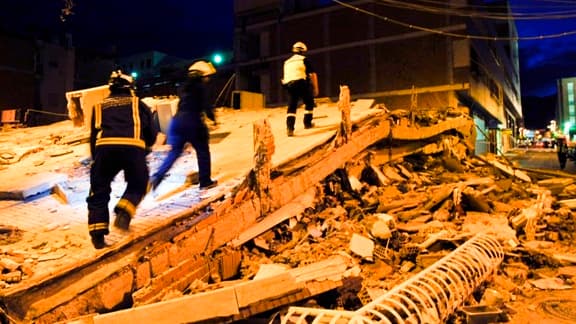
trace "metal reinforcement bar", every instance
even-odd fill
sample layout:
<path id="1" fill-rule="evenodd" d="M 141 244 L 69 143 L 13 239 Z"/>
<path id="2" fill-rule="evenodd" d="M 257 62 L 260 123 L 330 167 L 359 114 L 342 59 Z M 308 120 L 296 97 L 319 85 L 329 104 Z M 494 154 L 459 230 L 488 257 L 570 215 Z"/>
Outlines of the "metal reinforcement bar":
<path id="1" fill-rule="evenodd" d="M 495 238 L 485 234 L 478 234 L 455 250 L 421 272 L 354 312 L 354 316 L 350 317 L 350 312 L 328 311 L 328 310 L 291 307 L 283 321 L 285 323 L 386 323 L 392 324 L 401 323 L 443 323 L 484 280 L 495 271 L 504 258 L 504 252 L 502 246 Z"/>

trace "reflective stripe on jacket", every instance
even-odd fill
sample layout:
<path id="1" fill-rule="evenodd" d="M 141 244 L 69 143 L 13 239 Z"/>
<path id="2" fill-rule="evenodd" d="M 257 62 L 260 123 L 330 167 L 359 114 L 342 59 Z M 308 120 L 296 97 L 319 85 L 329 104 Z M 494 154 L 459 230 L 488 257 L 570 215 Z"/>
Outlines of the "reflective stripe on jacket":
<path id="1" fill-rule="evenodd" d="M 134 146 L 145 149 L 149 141 L 146 138 L 142 131 L 143 127 L 147 128 L 151 126 L 146 114 L 143 121 L 139 107 L 139 99 L 135 96 L 124 95 L 122 96 L 111 96 L 104 99 L 104 101 L 94 106 L 93 117 L 93 132 L 97 132 L 96 133 L 94 146 L 109 145 L 117 145 Z"/>

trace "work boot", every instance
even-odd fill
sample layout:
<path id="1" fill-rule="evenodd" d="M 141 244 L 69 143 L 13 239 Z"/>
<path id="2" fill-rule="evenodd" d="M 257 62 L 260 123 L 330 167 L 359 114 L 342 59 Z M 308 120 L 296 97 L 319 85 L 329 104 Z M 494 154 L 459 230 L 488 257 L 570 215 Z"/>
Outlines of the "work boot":
<path id="1" fill-rule="evenodd" d="M 126 211 L 119 209 L 115 211 L 116 215 L 115 221 L 114 222 L 114 226 L 123 230 L 128 230 L 130 225 L 131 219 L 131 217 Z"/>
<path id="2" fill-rule="evenodd" d="M 216 187 L 218 185 L 218 181 L 216 180 L 210 180 L 210 182 L 206 183 L 201 183 L 199 187 L 201 191 L 202 190 L 205 190 Z"/>
<path id="3" fill-rule="evenodd" d="M 308 111 L 304 113 L 304 125 L 305 129 L 308 129 L 313 128 L 314 124 L 312 123 L 313 117 L 313 113 Z"/>
<path id="4" fill-rule="evenodd" d="M 287 130 L 292 130 L 292 132 L 294 131 L 295 127 L 296 120 L 296 116 L 294 115 L 288 115 L 286 119 L 286 126 Z"/>
<path id="5" fill-rule="evenodd" d="M 91 234 L 91 241 L 95 249 L 100 249 L 104 248 L 108 246 L 105 241 L 104 234 L 99 233 L 97 234 Z"/>

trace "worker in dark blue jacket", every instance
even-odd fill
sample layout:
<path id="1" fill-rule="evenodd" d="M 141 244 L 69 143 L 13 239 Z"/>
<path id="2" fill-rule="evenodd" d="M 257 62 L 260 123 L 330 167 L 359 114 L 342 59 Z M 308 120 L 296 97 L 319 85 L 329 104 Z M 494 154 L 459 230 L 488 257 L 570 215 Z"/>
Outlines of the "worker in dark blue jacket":
<path id="1" fill-rule="evenodd" d="M 124 178 L 127 184 L 126 188 L 121 198 L 115 206 L 114 211 L 116 215 L 114 226 L 127 230 L 139 204 L 147 191 L 149 172 L 146 162 L 147 153 L 155 142 L 158 130 L 155 126 L 150 108 L 140 100 L 134 93 L 134 81 L 131 76 L 123 74 L 120 70 L 112 71 L 109 81 L 110 95 L 93 107 L 91 121 L 90 146 L 93 162 L 90 172 L 90 191 L 87 199 L 88 209 L 88 221 L 89 231 L 94 247 L 98 249 L 106 246 L 104 236 L 109 234 L 109 211 L 108 207 L 111 191 L 111 184 L 115 177 L 120 171 L 124 171 Z"/>
<path id="2" fill-rule="evenodd" d="M 216 70 L 210 62 L 203 60 L 199 60 L 191 65 L 188 70 L 187 78 L 182 86 L 177 111 L 170 123 L 167 136 L 167 142 L 172 148 L 157 171 L 152 175 L 151 182 L 152 189 L 156 189 L 159 185 L 169 170 L 182 153 L 186 143 L 191 143 L 196 152 L 198 168 L 199 182 L 200 189 L 206 189 L 211 188 L 217 185 L 217 181 L 211 178 L 211 156 L 209 148 L 209 130 L 204 120 L 204 116 L 216 123 L 215 117 L 212 105 L 207 101 L 206 84 L 211 76 L 216 73 Z"/>

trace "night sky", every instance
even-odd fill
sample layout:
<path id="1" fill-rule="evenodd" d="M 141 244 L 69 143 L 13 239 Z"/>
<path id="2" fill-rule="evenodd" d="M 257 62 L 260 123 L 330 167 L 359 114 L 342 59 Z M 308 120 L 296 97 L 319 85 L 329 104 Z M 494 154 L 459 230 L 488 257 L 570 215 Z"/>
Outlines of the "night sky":
<path id="1" fill-rule="evenodd" d="M 126 0 L 0 0 L 0 29 L 26 31 L 32 30 L 59 31 L 69 31 L 73 36 L 74 45 L 81 47 L 95 47 L 106 48 L 114 45 L 121 56 L 143 51 L 156 50 L 187 59 L 191 59 L 207 55 L 213 51 L 232 49 L 233 39 L 233 0 L 214 0 L 210 1 L 184 0 L 140 1 Z M 71 9 L 72 14 L 61 16 L 61 10 L 71 1 L 74 5 Z"/>
<path id="2" fill-rule="evenodd" d="M 52 31 L 65 30 L 72 32 L 75 45 L 81 47 L 108 47 L 114 44 L 119 54 L 130 54 L 141 51 L 157 50 L 188 59 L 206 56 L 215 51 L 232 49 L 233 39 L 233 0 L 192 1 L 188 0 L 136 1 L 126 0 L 0 0 L 0 29 L 25 31 L 38 30 Z M 576 76 L 576 35 L 549 39 L 549 35 L 564 32 L 572 32 L 576 30 L 576 0 L 510 0 L 516 15 L 531 15 L 529 20 L 516 19 L 520 38 L 536 36 L 543 36 L 540 40 L 519 40 L 520 55 L 522 95 L 543 97 L 553 95 L 555 91 L 556 78 Z M 73 2 L 72 14 L 61 19 L 61 12 L 67 2 Z M 421 0 L 421 3 L 441 1 Z"/>
<path id="3" fill-rule="evenodd" d="M 559 78 L 576 76 L 576 35 L 554 38 L 545 38 L 549 35 L 560 33 L 576 31 L 576 0 L 511 0 L 515 12 L 522 13 L 536 14 L 540 19 L 521 20 L 517 18 L 516 23 L 520 37 L 543 36 L 543 39 L 535 40 L 519 40 L 521 72 L 522 96 L 545 96 L 554 94 L 556 90 L 555 80 Z"/>

